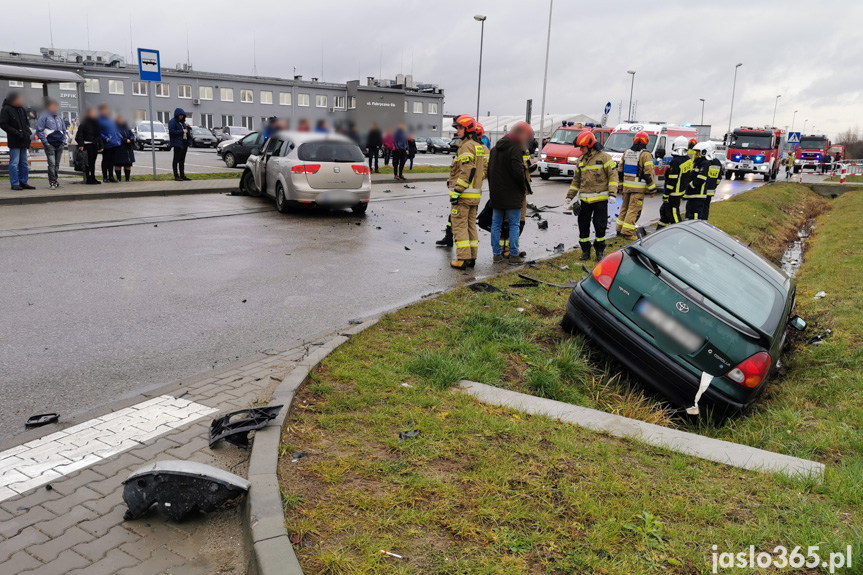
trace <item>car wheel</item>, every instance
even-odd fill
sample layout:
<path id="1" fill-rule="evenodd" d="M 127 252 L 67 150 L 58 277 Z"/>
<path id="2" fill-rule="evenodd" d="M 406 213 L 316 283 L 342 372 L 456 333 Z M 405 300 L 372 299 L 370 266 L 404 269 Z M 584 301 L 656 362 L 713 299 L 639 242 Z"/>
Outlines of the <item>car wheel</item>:
<path id="1" fill-rule="evenodd" d="M 225 163 L 228 168 L 235 168 L 237 164 L 234 154 L 230 153 L 226 153 L 223 157 Z"/>
<path id="2" fill-rule="evenodd" d="M 281 182 L 276 182 L 276 205 L 277 209 L 280 213 L 285 214 L 289 213 L 290 209 L 287 201 L 284 194 L 284 190 Z"/>
<path id="3" fill-rule="evenodd" d="M 365 215 L 367 211 L 368 205 L 368 203 L 362 203 L 351 207 L 351 211 L 355 214 L 360 215 Z"/>
<path id="4" fill-rule="evenodd" d="M 247 170 L 244 173 L 241 180 L 241 189 L 250 196 L 255 197 L 259 197 L 262 195 L 260 191 L 255 184 L 254 179 L 252 172 Z"/>
<path id="5" fill-rule="evenodd" d="M 576 326 L 569 317 L 568 314 L 565 314 L 561 321 L 561 326 L 564 331 L 569 334 L 574 334 L 577 330 Z"/>
<path id="6" fill-rule="evenodd" d="M 549 175 L 548 173 L 544 173 L 540 172 L 540 176 L 542 180 L 548 180 L 550 176 Z"/>
<path id="7" fill-rule="evenodd" d="M 730 171 L 726 171 L 725 174 L 725 179 L 727 180 L 731 180 L 732 174 L 732 172 Z"/>

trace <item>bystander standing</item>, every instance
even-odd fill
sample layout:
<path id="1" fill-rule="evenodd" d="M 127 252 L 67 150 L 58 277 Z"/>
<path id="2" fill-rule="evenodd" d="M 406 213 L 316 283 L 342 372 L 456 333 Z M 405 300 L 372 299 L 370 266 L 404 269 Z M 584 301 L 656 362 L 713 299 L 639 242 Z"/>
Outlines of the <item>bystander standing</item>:
<path id="1" fill-rule="evenodd" d="M 67 143 L 66 128 L 65 122 L 59 114 L 59 104 L 54 100 L 48 99 L 46 103 L 46 108 L 37 119 L 36 128 L 36 134 L 43 146 L 47 159 L 49 189 L 56 189 L 60 187 L 59 180 L 59 165 L 62 159 L 65 144 Z"/>
<path id="2" fill-rule="evenodd" d="M 23 96 L 18 92 L 12 91 L 6 97 L 0 109 L 0 128 L 7 133 L 7 145 L 9 149 L 9 172 L 11 188 L 16 191 L 36 189 L 28 183 L 29 175 L 28 153 L 31 137 L 28 115 L 24 107 Z"/>
<path id="3" fill-rule="evenodd" d="M 101 166 L 103 182 L 110 182 L 115 183 L 118 181 L 114 177 L 113 171 L 115 150 L 120 146 L 120 136 L 109 106 L 104 103 L 99 106 L 99 124 L 103 144 L 102 149 L 102 159 Z"/>
<path id="4" fill-rule="evenodd" d="M 175 181 L 191 181 L 185 174 L 185 161 L 186 153 L 190 143 L 189 132 L 190 134 L 190 128 L 186 121 L 186 116 L 185 111 L 181 108 L 176 108 L 174 112 L 174 116 L 169 122 L 168 128 L 171 148 L 173 149 L 172 169 Z"/>
<path id="5" fill-rule="evenodd" d="M 409 161 L 409 169 L 412 171 L 414 160 L 416 156 L 417 152 L 417 146 L 416 141 L 412 135 L 408 135 L 408 145 L 407 158 Z"/>
<path id="6" fill-rule="evenodd" d="M 516 265 L 524 262 L 519 250 L 520 218 L 528 187 L 525 164 L 523 157 L 525 149 L 533 135 L 530 126 L 524 122 L 518 122 L 509 133 L 500 139 L 490 153 L 489 160 L 488 176 L 492 214 L 491 240 L 494 262 L 502 262 L 506 259 L 502 252 L 501 231 L 504 221 L 508 222 L 509 234 L 510 264 Z"/>
<path id="7" fill-rule="evenodd" d="M 381 131 L 375 123 L 371 124 L 366 143 L 366 152 L 368 155 L 369 168 L 372 169 L 374 162 L 374 173 L 379 173 L 379 156 L 381 147 L 383 143 Z"/>
<path id="8" fill-rule="evenodd" d="M 123 116 L 119 115 L 116 119 L 117 128 L 121 139 L 121 144 L 116 148 L 114 160 L 114 168 L 117 180 L 122 182 L 121 173 L 121 169 L 125 177 L 126 182 L 130 182 L 131 168 L 135 161 L 134 148 L 135 139 L 134 134 Z"/>
<path id="9" fill-rule="evenodd" d="M 392 156 L 393 146 L 393 135 L 392 130 L 387 130 L 382 140 L 384 164 L 385 166 L 389 165 Z"/>
<path id="10" fill-rule="evenodd" d="M 394 180 L 404 180 L 403 171 L 407 158 L 409 146 L 408 141 L 408 137 L 406 132 L 404 123 L 399 123 L 393 137 L 393 150 L 392 154 L 394 175 Z"/>
<path id="11" fill-rule="evenodd" d="M 91 185 L 102 184 L 95 176 L 95 169 L 97 154 L 103 150 L 103 144 L 98 116 L 96 109 L 91 107 L 87 109 L 86 116 L 80 124 L 75 136 L 75 140 L 78 145 L 78 152 L 84 154 L 84 162 L 85 184 Z"/>

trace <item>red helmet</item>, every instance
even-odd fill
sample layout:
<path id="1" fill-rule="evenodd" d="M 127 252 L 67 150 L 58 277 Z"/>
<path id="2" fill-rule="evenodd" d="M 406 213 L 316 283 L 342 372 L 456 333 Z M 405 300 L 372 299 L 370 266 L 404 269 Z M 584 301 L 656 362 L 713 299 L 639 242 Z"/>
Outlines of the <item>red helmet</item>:
<path id="1" fill-rule="evenodd" d="M 644 131 L 642 131 L 637 133 L 634 137 L 633 143 L 637 143 L 648 144 L 649 140 L 649 135 Z"/>
<path id="2" fill-rule="evenodd" d="M 476 120 L 472 117 L 468 115 L 463 114 L 455 118 L 453 122 L 453 128 L 463 127 L 467 132 L 471 133 L 476 131 L 477 124 Z"/>
<path id="3" fill-rule="evenodd" d="M 698 143 L 696 139 L 694 138 L 693 138 L 689 140 L 688 144 L 688 148 L 691 149 Z"/>
<path id="4" fill-rule="evenodd" d="M 586 147 L 591 148 L 596 144 L 596 139 L 593 133 L 589 130 L 585 130 L 580 133 L 577 137 L 575 141 L 575 145 L 580 147 L 582 146 Z"/>
<path id="5" fill-rule="evenodd" d="M 484 129 L 482 125 L 478 123 L 476 125 L 476 129 L 477 137 L 481 139 L 484 135 Z"/>

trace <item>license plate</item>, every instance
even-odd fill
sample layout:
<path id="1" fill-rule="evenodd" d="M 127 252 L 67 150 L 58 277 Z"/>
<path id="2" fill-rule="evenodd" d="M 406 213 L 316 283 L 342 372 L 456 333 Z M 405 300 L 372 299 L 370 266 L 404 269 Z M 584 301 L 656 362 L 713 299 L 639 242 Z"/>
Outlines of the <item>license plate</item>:
<path id="1" fill-rule="evenodd" d="M 752 164 L 749 162 L 743 162 L 742 164 L 741 162 L 741 167 L 746 168 L 752 168 Z"/>
<path id="2" fill-rule="evenodd" d="M 692 353 L 701 347 L 704 341 L 702 337 L 695 333 L 676 319 L 647 299 L 642 299 L 636 304 L 635 311 L 658 333 L 666 337 L 676 344 L 682 347 L 686 353 Z"/>
<path id="3" fill-rule="evenodd" d="M 341 204 L 352 203 L 354 199 L 353 195 L 347 192 L 331 191 L 323 193 L 318 201 L 321 204 Z"/>

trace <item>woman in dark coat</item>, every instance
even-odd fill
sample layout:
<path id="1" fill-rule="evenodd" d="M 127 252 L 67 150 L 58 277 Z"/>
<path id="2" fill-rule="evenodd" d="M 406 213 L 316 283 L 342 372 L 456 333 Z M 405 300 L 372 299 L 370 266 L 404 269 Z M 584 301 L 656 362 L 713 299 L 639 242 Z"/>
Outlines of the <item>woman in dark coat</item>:
<path id="1" fill-rule="evenodd" d="M 86 154 L 85 163 L 85 183 L 91 185 L 102 184 L 95 176 L 95 166 L 98 153 L 103 151 L 103 143 L 97 111 L 92 107 L 87 109 L 85 117 L 81 123 L 76 133 L 75 140 L 78 145 L 78 152 Z"/>
<path id="2" fill-rule="evenodd" d="M 114 169 L 117 181 L 122 181 L 121 176 L 121 168 L 125 175 L 125 181 L 130 181 L 131 168 L 135 161 L 134 148 L 135 139 L 134 134 L 122 115 L 118 115 L 116 122 L 121 141 L 120 146 L 116 148 L 114 159 Z"/>
<path id="3" fill-rule="evenodd" d="M 408 150 L 407 159 L 409 160 L 410 170 L 412 170 L 415 157 L 417 153 L 417 147 L 416 142 L 413 136 L 409 134 L 408 139 Z"/>

